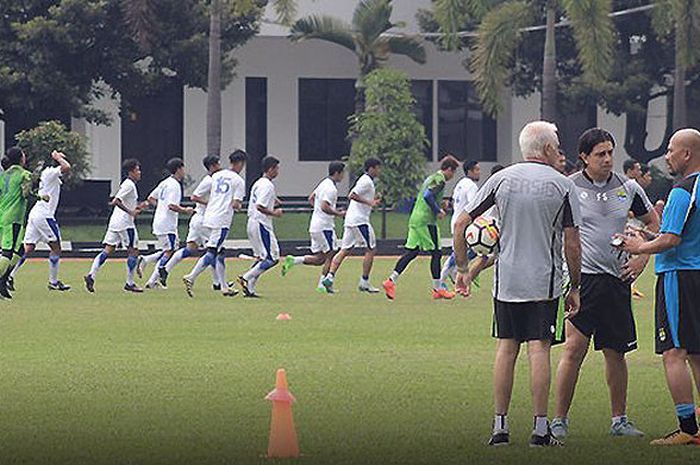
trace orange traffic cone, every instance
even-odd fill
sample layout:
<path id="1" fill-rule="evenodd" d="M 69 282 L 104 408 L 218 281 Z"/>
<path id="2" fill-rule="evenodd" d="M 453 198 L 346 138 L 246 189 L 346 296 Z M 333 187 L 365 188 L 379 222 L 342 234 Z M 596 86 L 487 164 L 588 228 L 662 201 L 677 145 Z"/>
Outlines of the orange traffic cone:
<path id="1" fill-rule="evenodd" d="M 292 413 L 292 404 L 295 400 L 294 396 L 289 392 L 288 387 L 285 369 L 278 369 L 276 375 L 276 388 L 266 396 L 266 400 L 270 400 L 273 404 L 272 409 L 271 424 L 267 457 L 271 458 L 284 458 L 299 457 L 300 453 Z"/>

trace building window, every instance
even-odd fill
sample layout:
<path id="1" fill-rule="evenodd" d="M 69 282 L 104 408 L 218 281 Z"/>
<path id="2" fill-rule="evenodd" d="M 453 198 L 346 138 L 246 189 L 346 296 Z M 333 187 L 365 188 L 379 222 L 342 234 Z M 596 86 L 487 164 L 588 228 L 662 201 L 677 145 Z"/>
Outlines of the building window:
<path id="1" fill-rule="evenodd" d="M 433 121 L 433 82 L 429 80 L 416 80 L 411 82 L 413 96 L 416 100 L 416 104 L 414 108 L 414 113 L 425 129 L 425 133 L 428 144 L 425 150 L 425 155 L 428 160 L 432 161 Z"/>
<path id="2" fill-rule="evenodd" d="M 438 145 L 440 154 L 450 153 L 463 160 L 497 161 L 496 147 L 496 121 L 483 112 L 473 85 L 468 81 L 438 81 Z"/>
<path id="3" fill-rule="evenodd" d="M 262 173 L 261 161 L 267 154 L 267 78 L 248 77 L 245 81 L 246 89 L 246 104 L 245 119 L 246 123 L 245 138 L 246 150 L 248 154 L 248 159 L 246 165 L 246 185 L 249 189 L 255 181 Z"/>
<path id="4" fill-rule="evenodd" d="M 348 117 L 354 113 L 355 79 L 299 79 L 299 161 L 327 161 L 336 160 L 350 153 L 350 143 L 347 138 L 349 126 Z"/>

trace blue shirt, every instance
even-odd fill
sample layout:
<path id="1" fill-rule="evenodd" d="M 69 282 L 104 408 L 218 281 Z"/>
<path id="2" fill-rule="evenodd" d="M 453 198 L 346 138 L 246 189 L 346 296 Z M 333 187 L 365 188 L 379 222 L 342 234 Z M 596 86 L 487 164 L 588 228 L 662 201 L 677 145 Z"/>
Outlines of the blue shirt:
<path id="1" fill-rule="evenodd" d="M 660 232 L 674 234 L 681 238 L 679 245 L 657 255 L 655 263 L 655 270 L 657 274 L 678 270 L 700 270 L 700 230 L 699 193 L 700 173 L 694 173 L 684 179 L 672 189 L 663 212 L 662 221 Z"/>

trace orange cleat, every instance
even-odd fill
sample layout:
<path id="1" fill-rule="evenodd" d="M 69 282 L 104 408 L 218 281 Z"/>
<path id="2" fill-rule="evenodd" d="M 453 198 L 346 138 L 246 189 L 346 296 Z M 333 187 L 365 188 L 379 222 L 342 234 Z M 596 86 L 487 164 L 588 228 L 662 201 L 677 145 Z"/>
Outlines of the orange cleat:
<path id="1" fill-rule="evenodd" d="M 383 289 L 384 287 L 386 297 L 390 300 L 394 300 L 395 299 L 396 287 L 395 283 L 390 279 L 387 279 L 387 280 L 383 282 Z"/>
<path id="2" fill-rule="evenodd" d="M 444 288 L 439 288 L 441 289 L 433 289 L 432 293 L 433 299 L 437 300 L 439 299 L 443 299 L 450 300 L 454 298 L 456 294 L 455 293 Z"/>

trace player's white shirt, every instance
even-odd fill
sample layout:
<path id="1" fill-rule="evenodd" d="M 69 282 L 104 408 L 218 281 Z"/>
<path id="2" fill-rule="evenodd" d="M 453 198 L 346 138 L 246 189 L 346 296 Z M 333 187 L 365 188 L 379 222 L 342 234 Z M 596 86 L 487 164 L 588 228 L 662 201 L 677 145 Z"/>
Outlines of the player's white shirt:
<path id="1" fill-rule="evenodd" d="M 462 212 L 465 211 L 466 207 L 475 196 L 478 190 L 478 186 L 472 179 L 465 177 L 459 181 L 455 187 L 452 195 L 453 201 L 453 214 L 451 220 L 451 227 L 453 233 L 454 231 L 454 227 L 457 219 Z"/>
<path id="2" fill-rule="evenodd" d="M 153 219 L 152 230 L 154 235 L 177 234 L 178 216 L 178 212 L 171 210 L 168 205 L 179 205 L 181 201 L 182 191 L 180 183 L 174 177 L 170 176 L 160 182 L 156 188 L 149 194 L 149 198 L 153 198 L 157 199 L 157 204 Z"/>
<path id="3" fill-rule="evenodd" d="M 115 195 L 115 199 L 120 199 L 124 206 L 128 209 L 132 211 L 138 206 L 138 194 L 136 185 L 133 180 L 127 177 L 122 183 L 118 191 Z M 115 206 L 109 221 L 108 230 L 113 231 L 123 231 L 130 228 L 135 228 L 134 218 L 119 207 Z"/>
<path id="4" fill-rule="evenodd" d="M 193 192 L 191 196 L 197 196 L 208 202 L 211 188 L 212 180 L 212 176 L 207 173 L 202 179 Z M 207 205 L 196 202 L 195 211 L 195 215 L 203 216 L 206 210 Z"/>
<path id="5" fill-rule="evenodd" d="M 234 213 L 234 210 L 232 205 L 235 200 L 242 201 L 245 195 L 245 183 L 242 177 L 237 173 L 228 169 L 222 169 L 211 176 L 211 183 L 209 199 L 204 216 L 204 226 L 210 228 L 216 229 L 221 228 L 230 228 Z"/>
<path id="6" fill-rule="evenodd" d="M 327 213 L 323 211 L 322 206 L 324 202 L 328 202 L 331 208 L 335 210 L 337 202 L 338 193 L 336 185 L 334 181 L 328 177 L 321 181 L 314 191 L 314 208 L 309 227 L 309 232 L 321 232 L 325 230 L 335 230 L 335 216 Z"/>
<path id="7" fill-rule="evenodd" d="M 351 199 L 346 213 L 344 225 L 347 227 L 352 226 L 356 226 L 370 223 L 370 215 L 372 211 L 372 207 Z M 365 173 L 357 181 L 351 192 L 366 200 L 373 201 L 375 198 L 375 185 L 372 177 Z"/>
<path id="8" fill-rule="evenodd" d="M 256 221 L 268 227 L 269 229 L 273 229 L 273 221 L 271 216 L 264 214 L 257 209 L 258 204 L 270 210 L 274 209 L 276 197 L 274 184 L 267 177 L 263 176 L 254 183 L 251 189 L 247 214 L 249 219 Z"/>
<path id="9" fill-rule="evenodd" d="M 59 201 L 62 182 L 61 179 L 61 169 L 58 165 L 57 167 L 49 167 L 44 169 L 41 174 L 38 193 L 39 197 L 49 195 L 49 202 L 39 200 L 30 211 L 29 218 L 54 218 Z"/>

